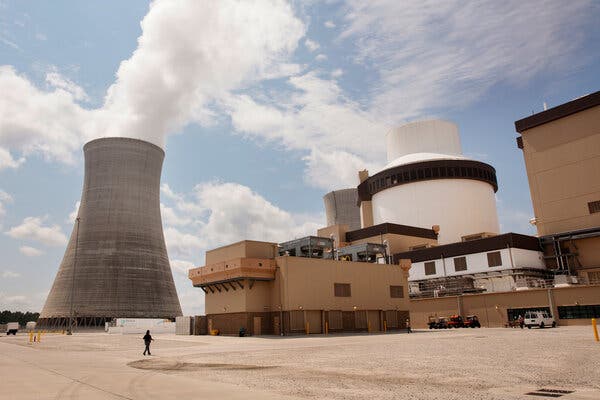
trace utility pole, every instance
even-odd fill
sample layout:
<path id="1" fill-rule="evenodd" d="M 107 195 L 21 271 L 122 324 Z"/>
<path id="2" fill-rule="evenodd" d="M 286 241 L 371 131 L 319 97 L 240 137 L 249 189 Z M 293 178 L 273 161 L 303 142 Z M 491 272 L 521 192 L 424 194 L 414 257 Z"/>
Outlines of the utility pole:
<path id="1" fill-rule="evenodd" d="M 70 309 L 69 328 L 67 334 L 71 336 L 73 332 L 74 320 L 74 300 L 75 280 L 75 276 L 77 264 L 78 243 L 79 229 L 80 219 L 78 216 L 76 219 L 77 226 L 76 229 L 76 236 L 75 251 L 73 265 L 72 279 L 70 301 Z"/>

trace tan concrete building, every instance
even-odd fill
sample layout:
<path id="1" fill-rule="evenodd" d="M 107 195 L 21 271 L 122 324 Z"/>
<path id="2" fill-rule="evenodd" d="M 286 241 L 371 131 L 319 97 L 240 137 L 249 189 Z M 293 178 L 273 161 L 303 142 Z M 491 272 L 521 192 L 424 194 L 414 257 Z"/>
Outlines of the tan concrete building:
<path id="1" fill-rule="evenodd" d="M 242 327 L 252 334 L 310 333 L 372 331 L 400 329 L 405 327 L 409 306 L 407 280 L 409 264 L 396 265 L 277 255 L 278 244 L 265 242 L 243 241 L 206 252 L 206 266 L 189 270 L 189 277 L 195 287 L 200 287 L 205 293 L 206 315 L 208 322 L 208 330 L 216 329 L 225 334 L 237 334 Z"/>
<path id="2" fill-rule="evenodd" d="M 535 216 L 533 221 L 545 251 L 545 257 L 548 265 L 552 268 L 588 280 L 592 283 L 600 283 L 600 92 L 596 92 L 515 122 L 516 129 L 521 135 L 517 140 L 518 145 L 522 150 L 525 161 Z"/>

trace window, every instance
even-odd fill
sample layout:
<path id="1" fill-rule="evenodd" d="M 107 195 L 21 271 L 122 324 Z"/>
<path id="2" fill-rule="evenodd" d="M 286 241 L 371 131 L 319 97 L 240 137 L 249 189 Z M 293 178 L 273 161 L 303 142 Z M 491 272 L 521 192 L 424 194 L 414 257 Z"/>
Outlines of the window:
<path id="1" fill-rule="evenodd" d="M 596 305 L 587 305 L 565 306 L 558 306 L 559 319 L 581 319 L 600 318 L 600 304 Z"/>
<path id="2" fill-rule="evenodd" d="M 589 202 L 588 205 L 589 210 L 590 214 L 596 213 L 600 212 L 600 201 L 596 201 L 592 202 Z"/>
<path id="3" fill-rule="evenodd" d="M 425 275 L 435 275 L 436 273 L 436 271 L 435 262 L 427 262 L 424 264 L 425 270 Z"/>
<path id="4" fill-rule="evenodd" d="M 334 283 L 334 296 L 337 297 L 351 297 L 351 286 L 350 284 L 342 283 Z"/>
<path id="5" fill-rule="evenodd" d="M 403 286 L 392 286 L 391 284 L 390 289 L 390 297 L 393 298 L 404 298 L 404 293 Z"/>
<path id="6" fill-rule="evenodd" d="M 487 253 L 488 265 L 490 267 L 497 267 L 502 265 L 502 262 L 501 253 L 499 251 L 495 252 Z"/>
<path id="7" fill-rule="evenodd" d="M 454 263 L 455 271 L 457 272 L 462 271 L 466 271 L 467 269 L 467 264 L 466 257 L 456 257 L 458 258 L 454 258 Z"/>

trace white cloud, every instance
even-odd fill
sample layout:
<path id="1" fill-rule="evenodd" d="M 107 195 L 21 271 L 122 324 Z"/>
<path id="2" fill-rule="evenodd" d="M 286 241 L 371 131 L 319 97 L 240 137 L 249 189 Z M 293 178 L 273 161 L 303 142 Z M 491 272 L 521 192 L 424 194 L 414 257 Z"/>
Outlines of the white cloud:
<path id="1" fill-rule="evenodd" d="M 449 107 L 459 107 L 473 102 L 494 85 L 500 83 L 525 84 L 540 73 L 551 77 L 558 71 L 572 69 L 586 57 L 576 54 L 585 36 L 581 33 L 594 23 L 591 1 L 566 2 L 560 1 L 493 1 L 465 2 L 458 0 L 440 2 L 417 0 L 399 2 L 395 0 L 369 1 L 349 0 L 346 15 L 347 28 L 341 38 L 350 38 L 357 49 L 357 61 L 366 65 L 380 76 L 379 83 L 372 87 L 372 109 L 385 121 L 392 122 L 422 116 L 432 110 Z"/>
<path id="2" fill-rule="evenodd" d="M 117 81 L 109 88 L 104 106 L 97 116 L 97 131 L 108 136 L 119 136 L 126 132 L 128 136 L 137 137 L 162 145 L 166 133 L 173 132 L 189 122 L 204 122 L 211 111 L 205 107 L 210 101 L 246 84 L 273 75 L 281 63 L 295 50 L 299 40 L 304 34 L 305 28 L 301 21 L 295 17 L 290 5 L 282 1 L 271 0 L 240 2 L 233 1 L 201 2 L 190 0 L 176 2 L 160 0 L 152 3 L 150 10 L 141 23 L 143 33 L 138 42 L 138 47 L 130 58 L 122 62 L 117 72 Z"/>
<path id="3" fill-rule="evenodd" d="M 205 246 L 205 242 L 197 236 L 193 234 L 183 232 L 173 227 L 168 227 L 164 229 L 164 235 L 169 254 L 176 257 L 193 257 L 201 252 Z"/>
<path id="4" fill-rule="evenodd" d="M 77 218 L 81 202 L 79 201 L 77 201 L 74 206 L 74 208 L 72 212 L 69 215 L 66 221 L 64 221 L 68 224 L 73 224 L 76 219 Z"/>
<path id="5" fill-rule="evenodd" d="M 313 52 L 318 49 L 320 48 L 320 47 L 319 43 L 309 39 L 306 39 L 304 43 L 305 47 L 311 52 Z"/>
<path id="6" fill-rule="evenodd" d="M 141 22 L 142 34 L 138 39 L 138 46 L 129 59 L 123 61 L 118 68 L 116 81 L 108 89 L 103 106 L 94 110 L 83 109 L 76 101 L 86 100 L 87 96 L 82 88 L 56 72 L 51 72 L 45 77 L 52 90 L 46 91 L 40 90 L 10 66 L 0 66 L 0 148 L 4 149 L 0 165 L 14 166 L 17 162 L 11 154 L 19 153 L 24 156 L 35 153 L 43 155 L 46 159 L 72 163 L 84 142 L 95 137 L 127 135 L 163 145 L 167 134 L 172 133 L 188 123 L 210 123 L 214 115 L 210 103 L 231 91 L 253 82 L 298 73 L 302 67 L 285 62 L 296 48 L 305 31 L 305 26 L 294 14 L 292 7 L 286 2 L 279 0 L 261 0 L 242 2 L 227 0 L 212 2 L 158 0 L 152 2 L 148 13 Z"/>
<path id="7" fill-rule="evenodd" d="M 44 218 L 34 217 L 26 217 L 22 224 L 11 228 L 5 233 L 9 236 L 16 239 L 31 240 L 39 242 L 49 246 L 63 246 L 67 244 L 67 238 L 61 229 L 59 225 L 43 226 Z"/>
<path id="8" fill-rule="evenodd" d="M 0 43 L 2 43 L 16 50 L 19 50 L 20 48 L 16 43 L 5 38 L 0 37 Z"/>
<path id="9" fill-rule="evenodd" d="M 10 203 L 14 200 L 13 199 L 11 195 L 4 191 L 0 189 L 0 218 L 2 218 L 6 213 L 5 204 Z"/>
<path id="10" fill-rule="evenodd" d="M 29 246 L 22 246 L 18 249 L 22 254 L 27 256 L 30 257 L 35 257 L 40 256 L 44 254 L 44 252 L 36 248 Z"/>
<path id="11" fill-rule="evenodd" d="M 318 54 L 315 58 L 316 61 L 322 61 L 327 60 L 327 56 L 324 54 Z"/>
<path id="12" fill-rule="evenodd" d="M 324 216 L 317 215 L 294 214 L 281 209 L 247 187 L 236 183 L 207 182 L 196 186 L 192 192 L 186 196 L 173 193 L 173 198 L 180 202 L 186 197 L 185 203 L 194 204 L 193 208 L 172 208 L 178 219 L 194 220 L 194 224 L 186 226 L 167 226 L 164 231 L 166 241 L 171 260 L 203 262 L 200 258 L 205 250 L 246 239 L 279 242 L 315 233 L 317 229 L 324 225 Z M 193 210 L 203 210 L 199 215 Z"/>
<path id="13" fill-rule="evenodd" d="M 14 158 L 9 152 L 17 152 L 24 156 L 31 154 L 40 154 L 49 160 L 54 160 L 66 163 L 73 163 L 75 159 L 74 152 L 80 149 L 82 143 L 85 139 L 82 131 L 88 123 L 90 114 L 75 103 L 74 95 L 61 88 L 46 92 L 38 89 L 25 77 L 17 74 L 11 66 L 0 66 L 0 138 L 0 146 L 3 150 L 0 156 L 0 163 L 15 166 Z M 23 161 L 22 157 L 17 159 L 17 164 Z"/>
<path id="14" fill-rule="evenodd" d="M 333 21 L 329 20 L 324 23 L 324 25 L 325 27 L 331 29 L 336 27 L 336 25 Z"/>
<path id="15" fill-rule="evenodd" d="M 176 273 L 180 274 L 185 277 L 187 277 L 189 269 L 193 268 L 198 266 L 199 265 L 195 265 L 193 262 L 182 260 L 173 259 L 169 261 L 172 268 Z"/>
<path id="16" fill-rule="evenodd" d="M 246 95 L 241 95 L 227 99 L 226 104 L 236 131 L 252 137 L 260 138 L 269 141 L 279 141 L 288 149 L 308 151 L 309 155 L 305 159 L 308 163 L 309 175 L 315 177 L 326 173 L 321 179 L 311 179 L 306 183 L 328 190 L 334 187 L 348 187 L 356 185 L 356 174 L 359 169 L 372 168 L 377 164 L 376 160 L 383 160 L 385 156 L 383 136 L 388 127 L 375 121 L 370 114 L 362 110 L 361 105 L 346 97 L 335 81 L 322 79 L 314 73 L 308 73 L 304 75 L 292 77 L 288 81 L 291 92 L 282 99 L 276 98 L 260 103 Z M 328 169 L 321 169 L 324 163 Z"/>
<path id="17" fill-rule="evenodd" d="M 89 98 L 85 90 L 75 83 L 69 79 L 63 76 L 55 70 L 47 73 L 45 79 L 47 84 L 52 87 L 56 89 L 63 90 L 67 92 L 72 95 L 73 99 L 79 101 L 88 101 Z"/>
<path id="18" fill-rule="evenodd" d="M 10 168 L 15 169 L 19 167 L 24 161 L 25 163 L 25 158 L 22 157 L 16 160 L 12 156 L 9 151 L 1 147 L 0 148 L 0 170 Z"/>
<path id="19" fill-rule="evenodd" d="M 6 279 L 10 279 L 17 278 L 21 277 L 21 274 L 19 273 L 8 270 L 6 270 L 2 272 L 2 278 Z"/>
<path id="20" fill-rule="evenodd" d="M 331 77 L 333 78 L 337 78 L 343 75 L 343 73 L 344 73 L 342 69 L 336 69 L 331 72 Z"/>

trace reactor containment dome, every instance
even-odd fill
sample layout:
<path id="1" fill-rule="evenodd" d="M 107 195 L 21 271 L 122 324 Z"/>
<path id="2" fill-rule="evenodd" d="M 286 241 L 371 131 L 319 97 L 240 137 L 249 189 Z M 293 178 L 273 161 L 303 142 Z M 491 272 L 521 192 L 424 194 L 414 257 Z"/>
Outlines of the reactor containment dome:
<path id="1" fill-rule="evenodd" d="M 358 187 L 360 201 L 371 201 L 373 224 L 394 223 L 427 228 L 438 225 L 440 229 L 438 243 L 443 244 L 461 241 L 463 237 L 483 233 L 495 234 L 499 232 L 499 226 L 495 195 L 498 188 L 495 169 L 486 163 L 469 159 L 463 156 L 457 125 L 450 122 L 441 120 L 426 120 L 412 123 L 392 129 L 387 134 L 387 164 L 383 170 L 363 180 Z"/>
<path id="2" fill-rule="evenodd" d="M 65 254 L 40 316 L 41 325 L 64 326 L 73 314 L 79 326 L 104 326 L 104 322 L 116 317 L 141 318 L 174 318 L 182 314 L 164 241 L 160 209 L 160 182 L 164 151 L 158 146 L 141 140 L 126 138 L 103 138 L 89 142 L 84 146 L 85 164 L 85 177 L 77 221 L 73 229 Z"/>

